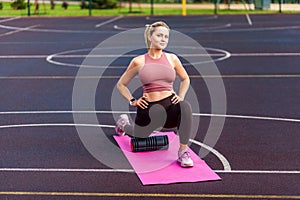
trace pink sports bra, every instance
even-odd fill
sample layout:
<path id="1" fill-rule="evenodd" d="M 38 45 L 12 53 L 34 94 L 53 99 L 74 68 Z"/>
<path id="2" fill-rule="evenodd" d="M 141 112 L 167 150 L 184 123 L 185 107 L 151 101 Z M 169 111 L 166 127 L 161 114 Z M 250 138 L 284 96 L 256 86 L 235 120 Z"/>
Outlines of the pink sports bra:
<path id="1" fill-rule="evenodd" d="M 162 55 L 159 59 L 154 59 L 149 56 L 147 52 L 144 56 L 145 56 L 145 63 L 141 70 L 139 72 L 139 78 L 142 84 L 143 84 L 143 88 L 144 92 L 149 93 L 147 92 L 166 91 L 172 91 L 173 89 L 173 83 L 176 77 L 176 73 L 173 67 L 168 60 L 164 52 Z"/>

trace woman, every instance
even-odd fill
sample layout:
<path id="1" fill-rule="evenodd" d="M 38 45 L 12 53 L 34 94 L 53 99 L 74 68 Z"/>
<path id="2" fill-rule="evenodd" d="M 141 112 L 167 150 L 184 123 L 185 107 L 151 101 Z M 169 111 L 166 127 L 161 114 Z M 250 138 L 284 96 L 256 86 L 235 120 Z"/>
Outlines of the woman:
<path id="1" fill-rule="evenodd" d="M 137 56 L 132 60 L 124 73 L 118 82 L 117 87 L 125 99 L 127 99 L 131 106 L 137 107 L 137 113 L 134 126 L 130 125 L 128 116 L 124 114 L 118 118 L 115 129 L 118 135 L 123 135 L 127 134 L 136 137 L 147 137 L 156 129 L 160 127 L 169 128 L 178 128 L 180 143 L 178 154 L 178 161 L 182 167 L 193 167 L 193 162 L 188 151 L 188 143 L 191 133 L 192 117 L 192 113 L 190 104 L 184 100 L 190 84 L 190 80 L 178 57 L 175 54 L 163 52 L 168 43 L 170 29 L 166 23 L 159 21 L 147 26 L 145 32 L 145 40 L 148 50 L 146 54 Z M 143 96 L 137 99 L 133 97 L 127 86 L 132 79 L 138 75 L 143 86 Z M 173 91 L 173 84 L 177 74 L 181 81 L 178 95 Z"/>

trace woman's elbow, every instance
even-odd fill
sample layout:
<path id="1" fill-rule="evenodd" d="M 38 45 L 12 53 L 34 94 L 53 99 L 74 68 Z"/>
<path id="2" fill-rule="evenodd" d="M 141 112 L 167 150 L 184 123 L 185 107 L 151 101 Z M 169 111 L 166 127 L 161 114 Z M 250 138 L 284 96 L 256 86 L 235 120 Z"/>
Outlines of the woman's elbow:
<path id="1" fill-rule="evenodd" d="M 116 86 L 117 86 L 117 89 L 120 90 L 122 86 L 123 85 L 119 82 L 121 81 L 119 81 Z"/>
<path id="2" fill-rule="evenodd" d="M 182 81 L 186 83 L 186 84 L 190 84 L 190 80 L 189 76 L 186 76 Z"/>
<path id="3" fill-rule="evenodd" d="M 117 89 L 120 91 L 125 87 L 125 83 L 124 85 L 121 81 L 118 81 L 117 85 Z"/>

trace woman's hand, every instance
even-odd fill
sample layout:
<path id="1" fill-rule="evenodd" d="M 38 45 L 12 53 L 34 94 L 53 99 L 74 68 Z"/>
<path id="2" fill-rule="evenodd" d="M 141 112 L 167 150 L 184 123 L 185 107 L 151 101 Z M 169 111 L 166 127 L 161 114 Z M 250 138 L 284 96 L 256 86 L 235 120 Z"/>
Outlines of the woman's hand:
<path id="1" fill-rule="evenodd" d="M 146 109 L 148 106 L 148 102 L 145 100 L 148 99 L 144 96 L 140 98 L 133 103 L 132 106 L 137 107 L 138 106 L 143 109 Z"/>
<path id="2" fill-rule="evenodd" d="M 172 103 L 175 104 L 176 104 L 183 100 L 182 98 L 175 93 L 173 93 L 174 95 L 171 100 Z"/>

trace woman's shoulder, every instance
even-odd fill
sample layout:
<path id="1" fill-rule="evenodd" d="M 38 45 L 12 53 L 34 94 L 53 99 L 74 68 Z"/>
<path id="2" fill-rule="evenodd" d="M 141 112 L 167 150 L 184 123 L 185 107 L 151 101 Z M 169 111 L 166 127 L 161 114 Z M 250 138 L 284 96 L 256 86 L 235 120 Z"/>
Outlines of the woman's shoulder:
<path id="1" fill-rule="evenodd" d="M 179 60 L 179 59 L 176 54 L 172 53 L 169 53 L 165 52 L 165 54 L 170 63 L 175 67 L 177 64 Z"/>
<path id="2" fill-rule="evenodd" d="M 145 61 L 144 55 L 141 55 L 134 57 L 131 61 L 128 67 L 128 69 L 132 70 L 133 69 L 137 70 L 138 71 L 140 70 L 143 65 L 144 65 Z"/>
<path id="3" fill-rule="evenodd" d="M 164 52 L 168 59 L 173 60 L 177 60 L 178 58 L 176 54 L 167 52 Z"/>
<path id="4" fill-rule="evenodd" d="M 143 65 L 145 63 L 145 59 L 144 55 L 140 55 L 135 57 L 132 59 L 132 62 L 137 65 Z"/>

